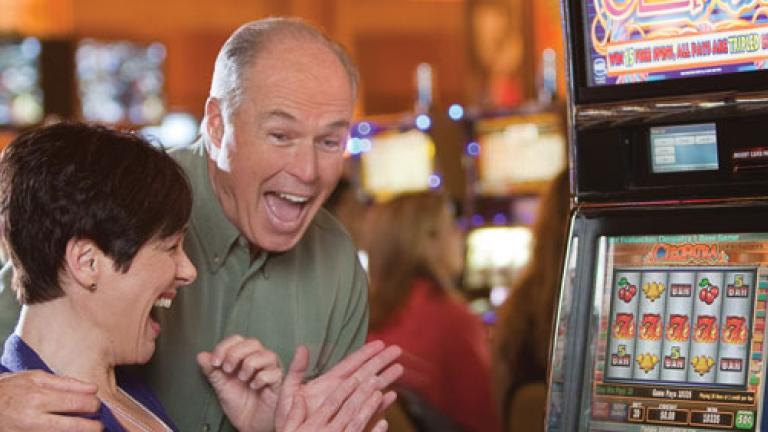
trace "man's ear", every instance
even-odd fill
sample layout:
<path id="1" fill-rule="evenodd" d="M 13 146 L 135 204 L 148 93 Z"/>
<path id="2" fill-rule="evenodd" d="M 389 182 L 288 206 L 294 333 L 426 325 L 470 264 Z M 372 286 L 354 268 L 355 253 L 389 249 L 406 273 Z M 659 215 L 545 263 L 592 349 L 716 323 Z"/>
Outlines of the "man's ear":
<path id="1" fill-rule="evenodd" d="M 72 280 L 79 286 L 92 291 L 98 281 L 100 264 L 105 257 L 99 248 L 92 240 L 77 238 L 72 238 L 67 243 L 65 253 L 65 270 Z"/>
<path id="2" fill-rule="evenodd" d="M 209 146 L 208 150 L 212 157 L 215 159 L 214 155 L 221 149 L 221 145 L 224 133 L 225 123 L 224 114 L 222 110 L 222 103 L 220 99 L 213 97 L 209 97 L 206 102 L 205 107 L 205 116 L 206 122 L 204 126 L 208 136 Z"/>

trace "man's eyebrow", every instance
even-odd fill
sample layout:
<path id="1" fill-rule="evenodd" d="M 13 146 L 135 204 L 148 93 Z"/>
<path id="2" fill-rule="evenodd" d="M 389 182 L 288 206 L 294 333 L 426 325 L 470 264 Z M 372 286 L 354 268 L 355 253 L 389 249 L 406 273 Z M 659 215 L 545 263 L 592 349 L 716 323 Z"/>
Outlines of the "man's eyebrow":
<path id="1" fill-rule="evenodd" d="M 264 116 L 264 119 L 268 119 L 275 118 L 283 119 L 291 121 L 297 121 L 297 118 L 291 114 L 285 111 L 279 109 L 275 109 L 266 113 Z"/>
<path id="2" fill-rule="evenodd" d="M 336 120 L 327 125 L 327 128 L 332 129 L 348 129 L 350 126 L 350 122 L 347 120 Z"/>
<path id="3" fill-rule="evenodd" d="M 276 109 L 268 112 L 262 117 L 266 120 L 272 119 L 274 118 L 286 120 L 293 122 L 297 122 L 298 120 L 295 116 L 283 110 Z M 348 129 L 351 124 L 349 120 L 344 119 L 340 119 L 331 122 L 325 127 L 328 129 Z"/>

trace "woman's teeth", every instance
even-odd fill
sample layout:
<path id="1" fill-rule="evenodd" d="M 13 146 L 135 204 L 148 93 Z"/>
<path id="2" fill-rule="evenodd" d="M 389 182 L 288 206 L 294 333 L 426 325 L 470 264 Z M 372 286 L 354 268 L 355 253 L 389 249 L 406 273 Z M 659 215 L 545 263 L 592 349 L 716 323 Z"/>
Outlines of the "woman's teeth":
<path id="1" fill-rule="evenodd" d="M 166 308 L 166 309 L 170 308 L 173 300 L 169 298 L 159 298 L 154 302 L 154 306 L 157 307 Z"/>
<path id="2" fill-rule="evenodd" d="M 309 199 L 308 197 L 284 193 L 277 193 L 277 195 L 281 198 L 297 204 L 302 204 L 306 203 Z"/>

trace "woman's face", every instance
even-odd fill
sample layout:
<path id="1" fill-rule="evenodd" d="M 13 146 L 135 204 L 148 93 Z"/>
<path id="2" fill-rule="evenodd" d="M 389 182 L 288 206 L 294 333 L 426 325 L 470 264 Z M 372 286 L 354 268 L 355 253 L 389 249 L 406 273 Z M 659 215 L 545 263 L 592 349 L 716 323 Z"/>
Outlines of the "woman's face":
<path id="1" fill-rule="evenodd" d="M 160 332 L 160 324 L 150 316 L 153 307 L 169 307 L 179 287 L 192 283 L 196 277 L 196 270 L 183 249 L 184 231 L 167 238 L 150 240 L 139 249 L 128 271 L 124 273 L 115 269 L 111 260 L 107 258 L 95 294 L 90 313 L 94 318 L 94 325 L 104 330 L 103 335 L 107 340 L 107 359 L 114 364 L 129 364 L 146 363 L 155 351 L 155 340 Z"/>

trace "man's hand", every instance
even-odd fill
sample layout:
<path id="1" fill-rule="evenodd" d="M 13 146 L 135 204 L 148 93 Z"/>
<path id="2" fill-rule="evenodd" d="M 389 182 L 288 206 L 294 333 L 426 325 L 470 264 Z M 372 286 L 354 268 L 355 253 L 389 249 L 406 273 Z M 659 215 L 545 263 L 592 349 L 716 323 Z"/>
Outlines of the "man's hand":
<path id="1" fill-rule="evenodd" d="M 257 432 L 274 430 L 275 413 L 282 374 L 277 356 L 265 348 L 257 339 L 246 339 L 239 335 L 233 335 L 220 342 L 212 352 L 200 352 L 197 357 L 198 364 L 216 392 L 224 412 L 235 427 L 240 431 Z"/>
<path id="2" fill-rule="evenodd" d="M 99 402 L 95 395 L 97 391 L 96 385 L 85 383 L 72 378 L 57 376 L 41 371 L 26 371 L 15 373 L 0 374 L 0 431 L 5 432 L 40 430 L 59 432 L 73 432 L 78 431 L 99 432 L 103 429 L 100 421 L 62 415 L 60 414 L 95 413 L 99 407 Z"/>
<path id="3" fill-rule="evenodd" d="M 354 378 L 350 378 L 328 396 L 320 408 L 308 418 L 306 404 L 302 395 L 298 393 L 291 402 L 291 408 L 287 415 L 286 423 L 282 428 L 278 428 L 278 432 L 358 432 L 363 431 L 373 416 L 378 411 L 383 399 L 382 393 L 376 389 L 378 383 L 377 378 L 373 378 L 361 386 Z M 369 432 L 386 432 L 388 425 L 386 420 L 379 420 Z"/>
<path id="4" fill-rule="evenodd" d="M 368 415 L 361 409 L 360 399 L 368 401 L 380 394 L 403 373 L 403 366 L 393 362 L 401 355 L 401 349 L 396 346 L 385 347 L 384 342 L 376 341 L 367 344 L 347 357 L 326 373 L 307 383 L 302 383 L 304 374 L 308 365 L 308 353 L 305 347 L 299 347 L 282 385 L 275 423 L 278 431 L 285 430 L 292 415 L 297 416 L 293 411 L 292 406 L 297 399 L 302 401 L 299 411 L 305 410 L 307 420 L 314 420 L 315 416 L 322 418 L 328 406 L 337 403 L 337 409 L 354 405 L 359 412 L 350 414 L 366 414 L 368 419 L 377 412 L 383 412 L 396 398 L 396 394 L 390 391 L 382 395 L 375 410 Z M 347 388 L 347 393 L 340 392 Z M 377 423 L 376 428 L 382 427 Z"/>

